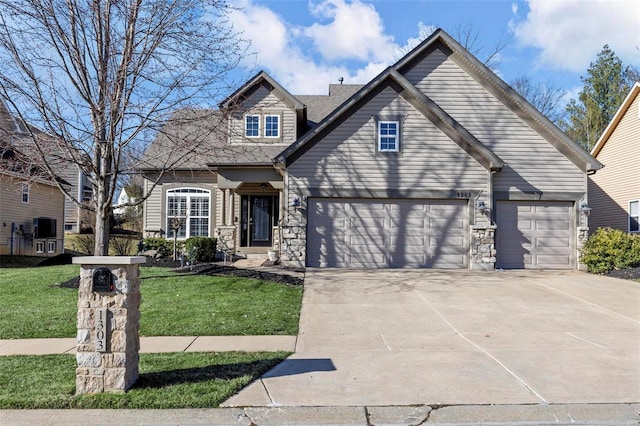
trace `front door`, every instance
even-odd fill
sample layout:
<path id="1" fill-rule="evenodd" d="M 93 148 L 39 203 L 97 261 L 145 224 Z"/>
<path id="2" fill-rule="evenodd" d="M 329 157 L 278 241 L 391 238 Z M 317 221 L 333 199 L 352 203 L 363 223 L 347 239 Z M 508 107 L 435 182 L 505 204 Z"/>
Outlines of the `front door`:
<path id="1" fill-rule="evenodd" d="M 241 200 L 241 246 L 248 247 L 268 247 L 272 246 L 272 231 L 274 218 L 275 196 L 269 195 L 242 195 Z"/>

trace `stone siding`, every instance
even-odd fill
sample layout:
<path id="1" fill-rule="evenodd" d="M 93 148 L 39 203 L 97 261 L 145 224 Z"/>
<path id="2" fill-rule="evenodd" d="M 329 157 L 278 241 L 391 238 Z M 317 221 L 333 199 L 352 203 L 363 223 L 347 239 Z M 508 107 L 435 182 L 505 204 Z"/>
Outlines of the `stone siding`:
<path id="1" fill-rule="evenodd" d="M 494 270 L 496 261 L 495 236 L 496 226 L 471 226 L 470 263 L 471 270 Z"/>
<path id="2" fill-rule="evenodd" d="M 236 226 L 230 225 L 232 226 L 219 226 L 216 228 L 217 238 L 217 250 L 222 253 L 230 254 L 234 254 L 236 251 Z"/>
<path id="3" fill-rule="evenodd" d="M 110 269 L 115 278 L 115 287 L 113 292 L 105 293 L 94 293 L 92 285 L 94 271 L 99 265 L 82 264 L 81 268 L 77 315 L 76 394 L 89 394 L 107 392 L 124 392 L 134 384 L 138 377 L 139 351 L 140 345 L 139 341 L 140 293 L 139 268 L 137 264 L 115 265 Z M 106 334 L 106 349 L 102 352 L 98 352 L 96 346 L 96 309 L 106 309 L 107 318 L 104 325 Z"/>
<path id="4" fill-rule="evenodd" d="M 292 267 L 305 267 L 306 263 L 306 221 L 304 216 L 304 212 L 300 209 L 294 213 L 289 214 L 286 220 L 281 227 L 282 232 L 280 236 L 281 242 L 281 248 L 280 259 L 282 265 Z"/>

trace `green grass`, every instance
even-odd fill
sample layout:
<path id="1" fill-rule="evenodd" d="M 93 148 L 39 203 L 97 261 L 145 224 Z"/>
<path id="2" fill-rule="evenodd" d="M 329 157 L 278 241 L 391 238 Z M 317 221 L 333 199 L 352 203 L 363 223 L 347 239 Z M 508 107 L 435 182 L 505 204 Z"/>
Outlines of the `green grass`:
<path id="1" fill-rule="evenodd" d="M 0 356 L 0 409 L 117 408 L 140 408 L 144 409 L 161 408 L 210 408 L 215 407 L 284 359 L 288 354 L 283 352 L 265 353 L 186 353 L 140 354 L 140 376 L 134 387 L 125 393 L 113 394 L 109 393 L 94 395 L 75 395 L 75 357 L 68 355 L 26 356 Z"/>
<path id="2" fill-rule="evenodd" d="M 198 275 L 179 275 L 165 268 L 141 267 L 141 336 L 184 335 L 296 335 L 302 295 L 302 288 L 245 278 Z M 56 284 L 78 275 L 79 265 L 66 265 L 34 268 L 0 268 L 0 339 L 71 337 L 76 336 L 77 289 L 59 288 Z"/>

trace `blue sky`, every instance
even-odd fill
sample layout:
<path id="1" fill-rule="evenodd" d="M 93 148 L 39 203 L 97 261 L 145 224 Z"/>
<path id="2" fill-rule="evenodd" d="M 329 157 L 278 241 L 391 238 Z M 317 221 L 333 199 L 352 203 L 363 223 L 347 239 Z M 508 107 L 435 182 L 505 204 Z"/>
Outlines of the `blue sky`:
<path id="1" fill-rule="evenodd" d="M 346 83 L 365 83 L 398 59 L 419 41 L 421 35 L 440 27 L 458 39 L 461 28 L 470 25 L 478 37 L 476 47 L 482 49 L 476 54 L 481 61 L 500 40 L 508 40 L 508 46 L 501 52 L 496 71 L 507 83 L 520 76 L 529 76 L 534 83 L 545 82 L 567 91 L 567 98 L 575 96 L 582 86 L 580 79 L 603 46 L 607 43 L 626 64 L 640 66 L 640 6 L 636 0 L 497 0 L 490 1 L 389 0 L 238 0 L 233 3 L 239 8 L 230 17 L 236 29 L 242 31 L 244 37 L 252 42 L 252 53 L 244 64 L 254 71 L 264 69 L 294 94 L 327 94 L 328 83 L 336 83 L 341 76 Z"/>

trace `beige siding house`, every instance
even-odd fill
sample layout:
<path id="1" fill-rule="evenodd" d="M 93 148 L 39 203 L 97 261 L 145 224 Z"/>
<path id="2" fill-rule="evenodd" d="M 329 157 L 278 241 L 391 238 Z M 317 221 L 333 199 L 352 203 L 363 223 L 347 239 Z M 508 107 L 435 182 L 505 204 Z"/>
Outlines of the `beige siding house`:
<path id="1" fill-rule="evenodd" d="M 0 137 L 12 147 L 15 147 L 20 150 L 29 149 L 30 142 L 30 138 L 26 136 L 27 132 L 24 123 L 14 117 L 10 112 L 4 100 L 0 99 Z M 92 191 L 90 183 L 86 176 L 82 173 L 77 165 L 71 162 L 64 161 L 60 164 L 54 166 L 54 168 L 57 178 L 64 181 L 69 191 L 77 200 L 86 201 L 90 200 Z M 65 231 L 79 232 L 83 226 L 81 222 L 81 210 L 80 206 L 67 196 L 64 200 L 64 217 L 60 224 Z"/>
<path id="2" fill-rule="evenodd" d="M 578 252 L 587 234 L 587 216 L 579 207 L 587 202 L 587 176 L 602 166 L 441 29 L 366 85 L 330 85 L 328 96 L 292 95 L 262 71 L 221 104 L 216 114 L 226 132 L 212 132 L 201 155 L 184 155 L 185 163 L 168 171 L 153 188 L 166 156 L 159 155 L 174 141 L 198 134 L 211 120 L 177 125 L 170 120 L 149 150 L 141 166 L 153 191 L 145 207 L 146 235 L 171 236 L 170 219 L 181 215 L 185 227 L 179 230 L 179 238 L 202 234 L 219 238 L 220 250 L 242 256 L 263 255 L 269 250 L 277 251 L 283 264 L 293 266 L 386 268 L 390 267 L 492 269 L 496 268 L 579 269 Z"/>
<path id="3" fill-rule="evenodd" d="M 54 256 L 63 252 L 64 248 L 64 231 L 63 233 L 65 200 L 63 194 L 55 184 L 41 179 L 30 179 L 17 168 L 13 168 L 14 173 L 3 167 L 0 173 L 0 255 Z M 2 158 L 3 163 L 13 162 L 12 151 L 4 150 Z"/>
<path id="4" fill-rule="evenodd" d="M 640 233 L 640 82 L 637 81 L 592 150 L 592 155 L 605 166 L 596 174 L 589 177 L 589 204 L 592 209 L 589 220 L 591 231 L 601 227 L 609 227 L 627 232 Z"/>

